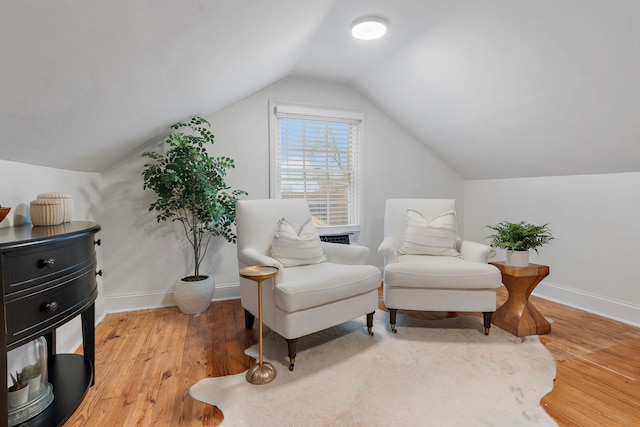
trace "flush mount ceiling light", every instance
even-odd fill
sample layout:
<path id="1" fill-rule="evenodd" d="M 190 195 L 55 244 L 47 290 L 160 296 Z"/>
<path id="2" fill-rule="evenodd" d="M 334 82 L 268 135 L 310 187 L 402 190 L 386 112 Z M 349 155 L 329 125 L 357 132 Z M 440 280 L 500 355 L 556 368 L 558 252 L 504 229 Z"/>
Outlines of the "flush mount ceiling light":
<path id="1" fill-rule="evenodd" d="M 352 22 L 351 27 L 352 35 L 357 38 L 363 40 L 373 40 L 382 37 L 386 32 L 388 25 L 387 21 L 382 18 L 373 16 L 358 18 Z"/>

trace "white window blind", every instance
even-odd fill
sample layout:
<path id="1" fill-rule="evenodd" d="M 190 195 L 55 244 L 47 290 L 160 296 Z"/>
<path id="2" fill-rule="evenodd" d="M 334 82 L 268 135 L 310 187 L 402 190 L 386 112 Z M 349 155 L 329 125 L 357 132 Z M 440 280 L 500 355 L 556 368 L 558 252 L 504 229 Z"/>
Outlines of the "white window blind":
<path id="1" fill-rule="evenodd" d="M 360 153 L 362 126 L 362 115 L 358 113 L 279 104 L 272 106 L 273 115 L 272 120 L 273 127 L 271 148 L 272 152 L 272 193 L 277 198 L 302 198 L 308 201 L 314 223 L 318 227 L 325 230 L 348 231 L 357 231 L 359 227 L 360 213 Z"/>

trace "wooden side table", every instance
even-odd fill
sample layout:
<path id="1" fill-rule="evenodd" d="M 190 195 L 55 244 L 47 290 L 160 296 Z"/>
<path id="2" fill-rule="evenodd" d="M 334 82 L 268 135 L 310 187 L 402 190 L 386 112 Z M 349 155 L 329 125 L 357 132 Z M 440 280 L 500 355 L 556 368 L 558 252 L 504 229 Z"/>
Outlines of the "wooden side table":
<path id="1" fill-rule="evenodd" d="M 263 335 L 262 292 L 262 281 L 272 278 L 279 272 L 278 268 L 269 266 L 249 266 L 241 269 L 239 274 L 242 277 L 256 282 L 258 287 L 258 303 L 259 331 L 259 361 L 249 368 L 246 375 L 247 382 L 259 385 L 266 384 L 274 380 L 277 374 L 275 367 L 271 364 L 263 361 Z"/>
<path id="2" fill-rule="evenodd" d="M 549 267 L 544 265 L 531 264 L 527 267 L 516 267 L 508 266 L 505 261 L 489 263 L 495 266 L 501 271 L 503 283 L 508 291 L 508 297 L 504 304 L 497 309 L 492 317 L 492 323 L 497 326 L 519 337 L 523 336 L 547 334 L 551 331 L 551 325 L 540 313 L 528 298 L 541 280 L 549 274 Z"/>

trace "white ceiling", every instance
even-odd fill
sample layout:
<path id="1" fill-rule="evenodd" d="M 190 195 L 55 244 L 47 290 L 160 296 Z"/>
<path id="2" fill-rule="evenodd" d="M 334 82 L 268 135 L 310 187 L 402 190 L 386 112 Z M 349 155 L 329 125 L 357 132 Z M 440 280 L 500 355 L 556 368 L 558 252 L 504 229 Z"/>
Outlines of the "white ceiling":
<path id="1" fill-rule="evenodd" d="M 5 1 L 0 2 L 0 159 L 68 169 L 102 172 L 165 134 L 168 124 L 195 114 L 209 114 L 290 75 L 346 82 L 368 97 L 467 179 L 602 173 L 640 171 L 640 3 L 636 0 L 427 0 L 111 0 Z M 391 22 L 387 36 L 376 42 L 357 41 L 349 36 L 349 22 L 364 15 L 379 15 Z"/>

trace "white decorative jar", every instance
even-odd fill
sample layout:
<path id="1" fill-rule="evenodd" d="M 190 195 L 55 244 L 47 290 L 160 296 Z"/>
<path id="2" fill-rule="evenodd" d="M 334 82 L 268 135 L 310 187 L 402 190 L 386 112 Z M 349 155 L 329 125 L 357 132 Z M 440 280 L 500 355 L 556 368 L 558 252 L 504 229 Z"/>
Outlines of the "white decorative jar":
<path id="1" fill-rule="evenodd" d="M 529 263 L 529 251 L 518 251 L 506 250 L 507 265 L 515 267 L 528 267 Z"/>
<path id="2" fill-rule="evenodd" d="M 64 218 L 64 212 L 62 202 L 58 199 L 37 199 L 30 202 L 30 213 L 31 221 L 34 226 L 47 226 L 58 225 L 62 223 Z"/>
<path id="3" fill-rule="evenodd" d="M 42 193 L 37 196 L 37 199 L 53 199 L 58 200 L 61 202 L 63 213 L 63 218 L 62 222 L 70 222 L 72 218 L 73 210 L 73 204 L 72 197 L 70 194 L 59 192 L 50 192 L 48 193 Z"/>
<path id="4" fill-rule="evenodd" d="M 180 310 L 185 314 L 198 315 L 207 310 L 211 302 L 215 289 L 215 284 L 212 276 L 201 276 L 204 280 L 194 281 L 180 280 L 175 283 L 173 290 L 173 296 Z"/>

